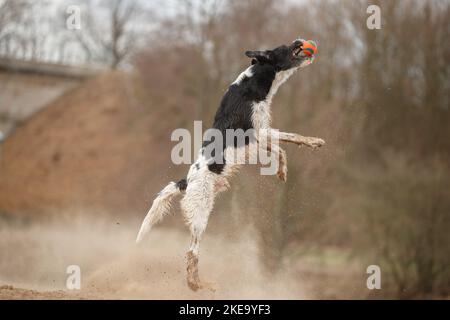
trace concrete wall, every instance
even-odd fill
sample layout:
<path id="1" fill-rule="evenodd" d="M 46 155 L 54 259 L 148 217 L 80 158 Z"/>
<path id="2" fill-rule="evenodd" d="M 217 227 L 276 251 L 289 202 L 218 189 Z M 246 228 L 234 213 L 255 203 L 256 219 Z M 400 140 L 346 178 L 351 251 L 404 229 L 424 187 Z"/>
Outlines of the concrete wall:
<path id="1" fill-rule="evenodd" d="M 76 86 L 82 82 L 87 78 L 91 77 L 100 72 L 100 69 L 67 66 L 44 63 L 7 59 L 0 58 L 0 141 L 4 139 L 14 128 L 19 122 L 26 119 L 43 108 L 50 102 Z"/>

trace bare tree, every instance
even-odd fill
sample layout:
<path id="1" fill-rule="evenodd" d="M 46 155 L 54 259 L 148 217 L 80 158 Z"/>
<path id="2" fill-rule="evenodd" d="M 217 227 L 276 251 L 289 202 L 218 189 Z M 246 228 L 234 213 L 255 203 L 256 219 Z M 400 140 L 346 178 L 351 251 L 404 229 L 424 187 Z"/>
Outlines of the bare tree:
<path id="1" fill-rule="evenodd" d="M 149 13 L 136 1 L 116 0 L 110 1 L 91 1 L 87 2 L 87 8 L 85 11 L 85 28 L 74 34 L 77 40 L 90 59 L 109 64 L 114 69 L 124 62 L 136 48 L 139 43 L 138 32 L 140 20 L 144 13 Z"/>
<path id="2" fill-rule="evenodd" d="M 25 12 L 31 3 L 25 0 L 0 0 L 0 52 L 5 55 L 10 55 L 14 50 L 14 43 L 19 42 L 19 36 L 16 29 L 19 24 L 24 20 L 25 16 Z"/>

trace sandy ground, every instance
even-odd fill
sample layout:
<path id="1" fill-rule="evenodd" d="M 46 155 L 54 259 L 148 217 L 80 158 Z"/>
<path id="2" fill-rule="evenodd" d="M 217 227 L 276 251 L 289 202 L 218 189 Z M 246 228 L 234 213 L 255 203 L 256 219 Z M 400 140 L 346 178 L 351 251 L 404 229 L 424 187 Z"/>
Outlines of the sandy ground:
<path id="1" fill-rule="evenodd" d="M 189 240 L 188 230 L 176 230 L 165 227 L 155 228 L 142 246 L 136 246 L 134 242 L 138 224 L 124 225 L 113 220 L 93 221 L 84 219 L 65 219 L 58 221 L 50 221 L 43 223 L 11 223 L 0 220 L 0 299 L 261 299 L 299 299 L 310 298 L 303 290 L 290 271 L 280 272 L 274 277 L 263 272 L 257 258 L 257 249 L 251 238 L 236 240 L 225 239 L 207 233 L 202 243 L 200 261 L 200 275 L 203 280 L 211 283 L 216 291 L 206 290 L 195 292 L 189 290 L 185 282 L 185 271 L 184 256 Z M 68 265 L 78 265 L 81 269 L 81 290 L 67 290 L 66 283 L 69 276 L 66 272 Z"/>

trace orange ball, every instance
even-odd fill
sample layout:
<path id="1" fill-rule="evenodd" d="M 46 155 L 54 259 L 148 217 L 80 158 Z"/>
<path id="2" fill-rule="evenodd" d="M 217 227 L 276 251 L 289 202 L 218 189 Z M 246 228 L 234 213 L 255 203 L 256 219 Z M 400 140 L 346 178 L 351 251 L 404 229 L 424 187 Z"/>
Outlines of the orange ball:
<path id="1" fill-rule="evenodd" d="M 312 40 L 307 40 L 303 42 L 302 48 L 303 52 L 307 55 L 312 55 L 316 53 L 317 51 L 317 44 Z"/>

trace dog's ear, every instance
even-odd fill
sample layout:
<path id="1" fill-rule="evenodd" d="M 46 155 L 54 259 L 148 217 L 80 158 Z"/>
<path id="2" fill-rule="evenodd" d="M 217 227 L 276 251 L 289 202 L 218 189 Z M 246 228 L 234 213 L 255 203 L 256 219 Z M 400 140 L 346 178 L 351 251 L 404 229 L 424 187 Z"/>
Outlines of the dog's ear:
<path id="1" fill-rule="evenodd" d="M 254 63 L 253 61 L 256 60 L 255 62 L 256 63 L 256 61 L 262 62 L 268 62 L 270 59 L 270 51 L 268 50 L 262 51 L 256 50 L 258 51 L 246 51 L 245 54 L 247 57 L 252 58 L 252 63 L 253 65 Z"/>

